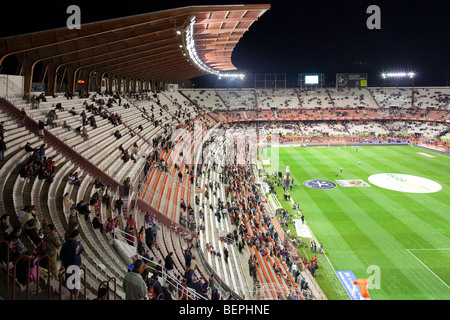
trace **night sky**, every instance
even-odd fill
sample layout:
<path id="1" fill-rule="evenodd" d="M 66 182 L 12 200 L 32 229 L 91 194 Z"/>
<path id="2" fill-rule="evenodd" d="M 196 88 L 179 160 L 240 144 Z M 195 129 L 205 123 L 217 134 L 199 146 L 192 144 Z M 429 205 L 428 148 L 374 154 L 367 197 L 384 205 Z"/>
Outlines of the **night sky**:
<path id="1" fill-rule="evenodd" d="M 393 0 L 387 1 L 368 0 L 350 1 L 288 1 L 284 0 L 264 1 L 233 0 L 223 1 L 158 1 L 152 0 L 144 1 L 129 0 L 123 1 L 37 1 L 23 5 L 21 1 L 2 3 L 2 19 L 0 19 L 0 37 L 9 36 L 64 27 L 69 16 L 66 12 L 67 7 L 72 4 L 80 5 L 82 24 L 167 9 L 195 5 L 262 3 L 271 3 L 271 8 L 259 20 L 254 23 L 237 45 L 233 53 L 232 59 L 233 65 L 251 75 L 265 73 L 277 73 L 286 74 L 289 81 L 296 82 L 298 73 L 324 73 L 327 85 L 335 81 L 335 73 L 346 72 L 366 72 L 369 76 L 369 86 L 379 86 L 381 82 L 379 74 L 384 71 L 413 71 L 417 73 L 415 86 L 449 86 L 450 60 L 450 2 L 442 0 L 418 1 Z M 366 11 L 369 5 L 378 5 L 381 11 L 381 30 L 369 30 L 365 24 L 370 15 Z"/>

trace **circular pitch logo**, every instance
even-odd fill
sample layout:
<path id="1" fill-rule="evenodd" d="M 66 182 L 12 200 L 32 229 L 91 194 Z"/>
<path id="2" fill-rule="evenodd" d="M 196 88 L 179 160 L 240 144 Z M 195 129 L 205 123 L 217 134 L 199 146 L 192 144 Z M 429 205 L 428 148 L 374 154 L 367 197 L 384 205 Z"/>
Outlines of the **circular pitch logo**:
<path id="1" fill-rule="evenodd" d="M 342 75 L 339 75 L 337 80 L 340 87 L 341 86 L 346 86 L 348 83 L 348 79 L 346 75 L 340 74 Z"/>
<path id="2" fill-rule="evenodd" d="M 303 183 L 305 186 L 313 189 L 324 190 L 332 189 L 336 187 L 337 185 L 334 183 L 330 181 L 326 180 L 308 180 Z"/>
<path id="3" fill-rule="evenodd" d="M 382 173 L 373 175 L 368 178 L 369 182 L 377 186 L 382 188 L 401 192 L 414 193 L 432 193 L 440 191 L 442 187 L 439 183 L 425 178 L 409 175 L 402 174 L 388 173 Z"/>

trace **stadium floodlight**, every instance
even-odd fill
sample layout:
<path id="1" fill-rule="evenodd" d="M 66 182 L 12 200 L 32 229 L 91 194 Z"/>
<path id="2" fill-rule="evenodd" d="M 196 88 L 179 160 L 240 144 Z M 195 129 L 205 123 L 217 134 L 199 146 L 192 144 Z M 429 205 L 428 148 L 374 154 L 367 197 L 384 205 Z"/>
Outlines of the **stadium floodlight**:
<path id="1" fill-rule="evenodd" d="M 403 78 L 407 77 L 412 78 L 416 75 L 415 74 L 414 72 L 389 72 L 387 73 L 382 73 L 381 75 L 383 79 L 390 78 Z"/>
<path id="2" fill-rule="evenodd" d="M 206 65 L 199 57 L 196 50 L 195 45 L 194 36 L 194 32 L 195 16 L 192 16 L 190 20 L 188 25 L 185 30 L 185 41 L 186 45 L 184 46 L 186 47 L 189 58 L 194 64 L 196 66 L 200 69 L 206 72 L 211 74 L 218 75 L 219 71 L 213 69 Z"/>
<path id="3" fill-rule="evenodd" d="M 231 72 L 233 73 L 220 73 L 218 74 L 219 80 L 223 78 L 229 78 L 233 79 L 237 78 L 241 79 L 241 80 L 245 78 L 245 74 L 243 73 L 235 72 Z"/>

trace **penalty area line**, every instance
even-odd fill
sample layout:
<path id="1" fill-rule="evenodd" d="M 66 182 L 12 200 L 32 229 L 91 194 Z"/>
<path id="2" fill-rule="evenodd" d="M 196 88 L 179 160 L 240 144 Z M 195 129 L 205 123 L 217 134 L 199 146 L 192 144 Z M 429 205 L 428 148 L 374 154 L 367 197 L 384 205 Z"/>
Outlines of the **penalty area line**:
<path id="1" fill-rule="evenodd" d="M 430 272 L 440 281 L 449 289 L 450 289 L 449 285 L 446 283 L 438 276 L 424 263 L 416 256 L 411 252 L 411 250 L 422 251 L 442 250 L 450 250 L 450 248 L 444 248 L 440 249 L 405 249 L 418 261 Z"/>

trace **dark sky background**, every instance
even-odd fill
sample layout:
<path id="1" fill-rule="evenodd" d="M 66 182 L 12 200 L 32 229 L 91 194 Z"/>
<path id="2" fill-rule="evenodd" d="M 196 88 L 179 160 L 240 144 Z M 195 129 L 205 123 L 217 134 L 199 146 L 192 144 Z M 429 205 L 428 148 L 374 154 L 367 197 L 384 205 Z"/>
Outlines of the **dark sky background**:
<path id="1" fill-rule="evenodd" d="M 232 61 L 236 67 L 247 72 L 250 80 L 257 73 L 277 73 L 286 74 L 289 81 L 295 84 L 299 73 L 324 73 L 327 85 L 335 81 L 335 73 L 346 72 L 366 72 L 369 76 L 369 86 L 377 86 L 381 84 L 380 73 L 384 71 L 413 71 L 417 73 L 415 80 L 415 86 L 449 86 L 450 64 L 450 2 L 442 0 L 420 1 L 391 0 L 311 1 L 289 1 L 285 0 L 261 1 L 236 0 L 220 1 L 177 1 L 173 0 L 159 1 L 150 0 L 146 1 L 127 0 L 123 1 L 44 1 L 27 2 L 11 1 L 2 4 L 2 19 L 0 19 L 0 37 L 64 27 L 69 16 L 66 12 L 67 7 L 72 4 L 80 5 L 82 24 L 161 10 L 194 5 L 269 3 L 271 7 L 244 35 L 233 52 Z M 369 30 L 365 24 L 370 15 L 366 13 L 367 7 L 373 4 L 381 8 L 381 30 Z M 203 79 L 212 80 L 211 76 Z"/>

